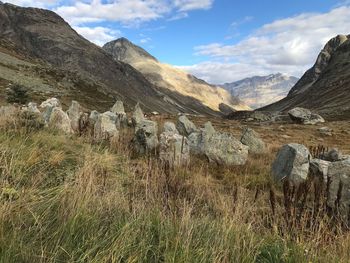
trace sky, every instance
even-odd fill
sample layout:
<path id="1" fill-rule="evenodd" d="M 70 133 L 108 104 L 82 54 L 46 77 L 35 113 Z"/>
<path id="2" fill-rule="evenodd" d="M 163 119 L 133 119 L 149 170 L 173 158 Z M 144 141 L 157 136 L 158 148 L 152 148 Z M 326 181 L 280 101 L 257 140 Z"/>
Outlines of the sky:
<path id="1" fill-rule="evenodd" d="M 80 34 L 96 44 L 101 46 L 107 42 L 121 37 L 125 37 L 145 49 L 162 62 L 174 65 L 184 69 L 198 77 L 214 84 L 230 82 L 257 75 L 266 75 L 279 72 L 299 77 L 314 64 L 318 54 L 329 39 L 339 34 L 350 34 L 350 0 L 162 0 L 82 0 L 78 1 L 66 0 L 3 0 L 18 5 L 46 8 L 56 12 L 61 16 Z"/>

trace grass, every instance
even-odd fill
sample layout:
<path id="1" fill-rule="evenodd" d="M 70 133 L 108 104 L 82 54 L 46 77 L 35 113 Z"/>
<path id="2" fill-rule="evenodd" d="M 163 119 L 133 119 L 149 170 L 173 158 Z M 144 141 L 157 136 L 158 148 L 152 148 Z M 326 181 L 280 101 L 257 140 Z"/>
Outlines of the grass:
<path id="1" fill-rule="evenodd" d="M 164 168 L 155 158 L 132 158 L 129 149 L 130 131 L 123 131 L 122 139 L 112 145 L 93 143 L 89 137 L 66 136 L 54 131 L 40 128 L 30 129 L 2 122 L 0 139 L 0 262 L 178 262 L 348 262 L 350 247 L 350 235 L 336 224 L 330 225 L 326 217 L 320 217 L 316 227 L 310 228 L 306 219 L 291 227 L 286 223 L 282 188 L 271 184 L 269 169 L 276 146 L 271 147 L 270 153 L 263 156 L 252 156 L 247 164 L 241 167 L 215 167 L 198 158 L 194 158 L 188 167 L 173 169 Z M 273 190 L 274 213 L 272 213 L 270 188 Z"/>

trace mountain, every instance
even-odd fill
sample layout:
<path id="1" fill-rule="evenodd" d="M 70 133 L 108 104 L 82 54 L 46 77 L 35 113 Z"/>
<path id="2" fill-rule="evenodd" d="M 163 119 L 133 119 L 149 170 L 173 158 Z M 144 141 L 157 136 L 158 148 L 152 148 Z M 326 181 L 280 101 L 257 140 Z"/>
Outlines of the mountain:
<path id="1" fill-rule="evenodd" d="M 222 87 L 229 91 L 232 95 L 237 97 L 243 102 L 252 108 L 259 108 L 277 101 L 286 97 L 289 91 L 297 82 L 298 78 L 279 73 L 266 76 L 256 76 L 230 83 L 225 83 Z"/>
<path id="2" fill-rule="evenodd" d="M 197 114 L 218 115 L 215 111 L 196 99 L 179 93 L 175 90 L 166 92 L 147 80 L 143 74 L 128 64 L 115 59 L 101 48 L 85 39 L 72 29 L 62 18 L 52 11 L 34 8 L 24 8 L 9 4 L 0 4 L 0 94 L 4 94 L 6 88 L 9 84 L 18 83 L 28 87 L 33 98 L 38 99 L 50 96 L 57 96 L 67 105 L 72 98 L 81 101 L 85 107 L 104 110 L 113 104 L 117 98 L 121 99 L 126 103 L 126 107 L 130 110 L 139 100 L 145 111 L 157 111 L 163 113 L 172 113 L 183 112 Z"/>
<path id="3" fill-rule="evenodd" d="M 317 111 L 329 119 L 350 119 L 350 36 L 338 35 L 330 40 L 321 51 L 313 67 L 308 70 L 290 91 L 287 97 L 275 103 L 259 109 L 265 111 L 285 111 L 297 106 L 304 107 Z"/>
<path id="4" fill-rule="evenodd" d="M 199 101 L 209 108 L 214 111 L 219 111 L 219 105 L 222 104 L 229 106 L 236 110 L 246 110 L 250 108 L 246 106 L 221 87 L 211 85 L 193 76 L 182 70 L 160 62 L 141 47 L 137 46 L 125 38 L 121 38 L 103 45 L 103 49 L 108 53 L 111 54 L 116 61 L 121 61 L 129 64 L 138 70 L 153 84 L 161 89 L 165 93 L 169 94 L 176 93 L 189 98 Z"/>

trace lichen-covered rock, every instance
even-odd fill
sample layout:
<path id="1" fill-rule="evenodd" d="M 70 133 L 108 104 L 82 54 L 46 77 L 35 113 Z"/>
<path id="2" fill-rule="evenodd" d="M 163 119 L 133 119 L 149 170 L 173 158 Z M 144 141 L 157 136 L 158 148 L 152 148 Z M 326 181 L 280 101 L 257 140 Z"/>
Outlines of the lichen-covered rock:
<path id="1" fill-rule="evenodd" d="M 328 176 L 331 178 L 329 188 L 327 203 L 328 207 L 332 208 L 335 211 L 339 211 L 342 216 L 346 219 L 349 215 L 350 199 L 350 159 L 344 159 L 346 160 L 330 163 L 328 170 Z"/>
<path id="2" fill-rule="evenodd" d="M 58 107 L 54 107 L 51 112 L 50 117 L 48 124 L 48 126 L 49 128 L 59 130 L 67 134 L 72 134 L 73 132 L 73 130 L 71 126 L 71 121 L 67 114 L 60 108 Z"/>
<path id="3" fill-rule="evenodd" d="M 140 103 L 137 103 L 134 110 L 132 117 L 132 123 L 134 127 L 135 127 L 144 120 L 145 120 L 144 114 L 139 104 Z"/>
<path id="4" fill-rule="evenodd" d="M 160 135 L 160 139 L 159 156 L 161 161 L 167 163 L 171 166 L 178 166 L 187 165 L 190 160 L 190 148 L 189 143 L 187 138 L 176 133 L 167 131 L 169 132 L 164 132 Z"/>
<path id="5" fill-rule="evenodd" d="M 99 114 L 96 122 L 94 126 L 94 138 L 98 141 L 105 140 L 109 140 L 118 138 L 119 134 L 119 133 L 116 126 L 117 118 L 116 114 L 113 113 L 109 111 L 106 112 L 102 114 Z"/>
<path id="6" fill-rule="evenodd" d="M 309 170 L 309 161 L 311 157 L 309 150 L 303 145 L 294 143 L 292 143 L 283 146 L 279 151 L 275 160 L 272 166 L 272 174 L 275 180 L 275 181 L 279 182 L 283 180 L 289 180 L 292 184 L 297 185 L 306 181 L 308 176 Z"/>
<path id="7" fill-rule="evenodd" d="M 188 136 L 192 133 L 197 131 L 197 129 L 195 125 L 184 115 L 183 115 L 179 117 L 177 122 L 176 127 L 180 134 L 187 137 Z"/>
<path id="8" fill-rule="evenodd" d="M 176 128 L 175 124 L 171 122 L 167 121 L 166 123 L 165 121 L 163 128 L 163 132 L 167 132 L 174 133 L 178 134 L 178 130 Z"/>
<path id="9" fill-rule="evenodd" d="M 117 126 L 122 127 L 127 127 L 128 123 L 127 115 L 125 112 L 125 110 L 124 105 L 122 101 L 118 100 L 114 105 L 111 110 L 111 112 L 115 113 L 117 116 Z"/>
<path id="10" fill-rule="evenodd" d="M 297 123 L 304 124 L 308 124 L 313 125 L 317 123 L 324 123 L 325 121 L 320 115 L 312 113 L 310 110 L 304 108 L 298 107 L 296 107 L 288 112 L 289 117 L 290 115 L 291 120 Z"/>
<path id="11" fill-rule="evenodd" d="M 188 136 L 191 153 L 197 155 L 205 155 L 205 148 L 208 142 L 210 137 L 214 135 L 216 132 L 214 128 L 211 123 L 212 122 L 209 122 L 205 123 L 204 128 L 200 129 L 199 131 L 193 132 Z"/>
<path id="12" fill-rule="evenodd" d="M 71 125 L 74 132 L 77 133 L 78 133 L 80 129 L 79 124 L 80 119 L 83 114 L 83 112 L 82 108 L 78 102 L 73 100 L 71 105 L 67 112 L 68 115 L 71 121 Z"/>
<path id="13" fill-rule="evenodd" d="M 324 160 L 318 159 L 312 159 L 310 162 L 309 172 L 309 176 L 312 176 L 321 179 L 325 183 L 327 183 L 328 170 L 329 168 L 330 162 Z"/>
<path id="14" fill-rule="evenodd" d="M 249 147 L 249 152 L 251 153 L 258 154 L 262 154 L 266 152 L 267 151 L 266 146 L 264 142 L 260 137 L 254 130 L 250 128 L 245 128 L 242 134 L 241 140 L 242 141 L 240 142 Z"/>
<path id="15" fill-rule="evenodd" d="M 32 102 L 28 103 L 28 104 L 26 108 L 26 110 L 34 114 L 36 114 L 40 115 L 41 113 L 37 106 L 37 103 Z"/>
<path id="16" fill-rule="evenodd" d="M 144 120 L 137 124 L 137 125 L 135 129 L 135 135 L 133 140 L 134 150 L 139 154 L 146 154 L 150 153 L 156 149 L 158 145 L 158 137 L 157 135 L 158 131 L 158 127 L 156 122 L 148 120 Z"/>
<path id="17" fill-rule="evenodd" d="M 40 108 L 45 109 L 47 107 L 61 107 L 61 105 L 60 101 L 56 98 L 52 98 L 48 99 L 41 103 Z"/>

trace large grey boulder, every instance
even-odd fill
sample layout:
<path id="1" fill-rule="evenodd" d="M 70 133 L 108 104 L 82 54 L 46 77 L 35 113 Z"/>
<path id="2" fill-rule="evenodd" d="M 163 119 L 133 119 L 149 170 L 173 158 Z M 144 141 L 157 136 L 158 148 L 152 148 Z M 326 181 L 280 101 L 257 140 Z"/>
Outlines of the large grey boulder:
<path id="1" fill-rule="evenodd" d="M 309 161 L 311 157 L 309 150 L 303 145 L 294 143 L 292 143 L 283 146 L 279 151 L 274 162 L 272 166 L 272 174 L 275 180 L 275 181 L 279 182 L 283 180 L 289 180 L 292 184 L 297 185 L 306 181 L 308 176 L 309 170 Z"/>
<path id="2" fill-rule="evenodd" d="M 313 125 L 317 123 L 324 123 L 325 121 L 320 115 L 312 113 L 310 110 L 304 108 L 298 107 L 296 107 L 288 112 L 289 117 L 290 115 L 291 120 L 297 123 L 304 124 L 308 124 Z"/>
<path id="3" fill-rule="evenodd" d="M 182 136 L 174 132 L 163 132 L 160 136 L 159 158 L 162 162 L 167 163 L 171 166 L 178 166 L 187 165 L 190 160 L 190 148 L 188 140 L 185 136 Z"/>
<path id="4" fill-rule="evenodd" d="M 158 135 L 157 137 L 158 128 L 157 123 L 153 121 L 148 120 L 144 120 L 140 122 L 139 122 L 135 128 L 135 135 L 133 140 L 134 150 L 139 154 L 146 154 L 150 153 L 156 149 L 158 145 Z"/>
<path id="5" fill-rule="evenodd" d="M 163 128 L 163 132 L 167 132 L 174 133 L 178 134 L 179 133 L 177 129 L 176 128 L 175 124 L 171 122 L 167 121 L 166 123 L 165 121 Z"/>
<path id="6" fill-rule="evenodd" d="M 214 162 L 220 165 L 243 165 L 246 163 L 248 156 L 248 147 L 244 145 L 238 140 L 228 133 L 220 133 L 216 132 L 205 141 L 204 148 L 204 152 L 209 161 Z"/>
<path id="7" fill-rule="evenodd" d="M 40 115 L 41 113 L 37 106 L 37 103 L 32 102 L 28 103 L 28 104 L 25 110 L 26 110 L 31 113 L 35 114 Z"/>
<path id="8" fill-rule="evenodd" d="M 94 124 L 96 123 L 99 117 L 100 113 L 98 111 L 94 110 L 92 111 L 91 112 L 89 116 L 89 121 Z"/>
<path id="9" fill-rule="evenodd" d="M 49 121 L 50 121 L 50 119 L 52 112 L 55 107 L 57 108 L 61 108 L 61 104 L 59 100 L 56 98 L 51 98 L 41 103 L 40 107 L 42 110 L 42 115 L 44 120 L 47 125 Z"/>
<path id="10" fill-rule="evenodd" d="M 127 115 L 125 111 L 124 105 L 122 101 L 118 100 L 114 105 L 111 110 L 111 112 L 115 113 L 117 116 L 118 121 L 117 126 L 124 127 L 126 127 L 128 123 Z"/>
<path id="11" fill-rule="evenodd" d="M 197 129 L 193 122 L 192 122 L 184 115 L 183 115 L 179 117 L 177 122 L 176 127 L 180 134 L 187 137 L 188 136 L 192 133 L 197 131 Z"/>
<path id="12" fill-rule="evenodd" d="M 253 129 L 249 128 L 245 128 L 242 134 L 241 140 L 242 141 L 240 142 L 249 147 L 249 152 L 251 153 L 258 154 L 262 154 L 266 152 L 267 151 L 266 146 L 264 142 L 260 137 Z"/>
<path id="13" fill-rule="evenodd" d="M 58 107 L 54 107 L 51 112 L 49 121 L 48 122 L 48 127 L 52 129 L 59 130 L 65 133 L 66 134 L 72 134 L 73 132 L 73 130 L 71 126 L 71 121 L 67 114 L 62 109 Z"/>
<path id="14" fill-rule="evenodd" d="M 334 162 L 343 160 L 347 158 L 348 157 L 344 156 L 343 155 L 337 148 L 333 148 L 329 150 L 330 151 L 324 153 L 323 159 L 328 160 L 326 161 Z"/>
<path id="15" fill-rule="evenodd" d="M 67 113 L 71 121 L 71 125 L 74 132 L 77 133 L 79 132 L 80 128 L 79 121 L 80 123 L 80 118 L 81 118 L 83 114 L 83 110 L 79 103 L 78 102 L 73 100 L 71 105 L 68 110 Z"/>
<path id="16" fill-rule="evenodd" d="M 108 111 L 99 115 L 98 116 L 97 120 L 94 126 L 94 138 L 98 141 L 105 140 L 109 140 L 118 138 L 119 134 L 117 127 L 116 128 L 117 116 L 113 113 Z"/>
<path id="17" fill-rule="evenodd" d="M 205 153 L 205 148 L 207 145 L 211 136 L 213 136 L 216 132 L 214 128 L 211 123 L 212 122 L 209 122 L 205 123 L 204 127 L 197 131 L 191 133 L 188 138 L 189 140 L 190 149 L 192 154 L 199 155 L 204 155 Z"/>
<path id="18" fill-rule="evenodd" d="M 327 205 L 335 211 L 338 211 L 345 219 L 349 215 L 350 199 L 350 159 L 344 159 L 346 160 L 330 163 L 328 170 L 328 175 L 331 179 L 330 180 L 329 190 L 328 194 Z"/>
<path id="19" fill-rule="evenodd" d="M 325 183 L 327 183 L 328 171 L 330 164 L 328 161 L 320 159 L 313 159 L 310 161 L 309 174 L 309 175 L 320 179 Z"/>
<path id="20" fill-rule="evenodd" d="M 144 114 L 139 104 L 140 103 L 137 103 L 134 110 L 132 117 L 132 123 L 134 126 L 135 127 L 144 120 L 145 120 Z"/>

